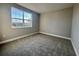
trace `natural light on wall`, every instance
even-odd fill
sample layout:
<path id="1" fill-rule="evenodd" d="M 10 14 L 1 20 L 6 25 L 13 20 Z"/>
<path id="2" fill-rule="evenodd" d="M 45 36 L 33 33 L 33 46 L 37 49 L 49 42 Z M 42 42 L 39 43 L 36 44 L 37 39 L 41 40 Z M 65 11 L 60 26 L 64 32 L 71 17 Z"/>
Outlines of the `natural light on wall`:
<path id="1" fill-rule="evenodd" d="M 11 7 L 11 18 L 12 28 L 23 28 L 32 27 L 32 13 L 30 13 L 26 11 L 13 7 Z"/>

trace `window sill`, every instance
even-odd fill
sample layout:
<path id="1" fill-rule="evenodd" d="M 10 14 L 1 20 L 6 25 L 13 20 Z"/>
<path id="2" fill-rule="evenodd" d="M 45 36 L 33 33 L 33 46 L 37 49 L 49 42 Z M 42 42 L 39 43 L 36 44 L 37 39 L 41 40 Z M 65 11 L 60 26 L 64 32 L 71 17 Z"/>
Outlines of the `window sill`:
<path id="1" fill-rule="evenodd" d="M 33 26 L 13 26 L 10 28 L 31 28 Z"/>

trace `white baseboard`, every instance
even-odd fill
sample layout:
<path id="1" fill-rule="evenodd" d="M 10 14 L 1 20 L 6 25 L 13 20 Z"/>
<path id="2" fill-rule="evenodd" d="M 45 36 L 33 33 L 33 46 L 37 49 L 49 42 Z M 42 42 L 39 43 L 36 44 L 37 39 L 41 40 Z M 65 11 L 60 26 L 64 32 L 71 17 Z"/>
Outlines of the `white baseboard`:
<path id="1" fill-rule="evenodd" d="M 44 32 L 40 32 L 40 33 L 48 35 L 57 37 L 66 39 L 71 40 L 71 38 L 62 36 L 57 35 Z"/>
<path id="2" fill-rule="evenodd" d="M 74 50 L 76 54 L 76 56 L 79 56 L 78 52 L 77 51 L 73 42 L 72 43 L 72 39 L 71 42 Z"/>
<path id="3" fill-rule="evenodd" d="M 32 33 L 25 35 L 20 36 L 10 39 L 0 42 L 0 44 L 8 43 L 9 42 L 22 38 L 32 35 L 37 33 L 39 32 L 34 32 L 36 33 Z"/>

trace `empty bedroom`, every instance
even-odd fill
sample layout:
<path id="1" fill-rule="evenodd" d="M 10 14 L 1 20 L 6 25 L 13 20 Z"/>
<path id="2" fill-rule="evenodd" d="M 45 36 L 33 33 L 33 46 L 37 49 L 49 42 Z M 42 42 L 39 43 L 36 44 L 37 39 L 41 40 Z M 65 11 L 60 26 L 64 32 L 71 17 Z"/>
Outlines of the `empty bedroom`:
<path id="1" fill-rule="evenodd" d="M 0 56 L 79 56 L 79 44 L 78 46 L 79 40 L 79 4 L 77 3 L 78 4 L 70 3 L 0 3 Z"/>

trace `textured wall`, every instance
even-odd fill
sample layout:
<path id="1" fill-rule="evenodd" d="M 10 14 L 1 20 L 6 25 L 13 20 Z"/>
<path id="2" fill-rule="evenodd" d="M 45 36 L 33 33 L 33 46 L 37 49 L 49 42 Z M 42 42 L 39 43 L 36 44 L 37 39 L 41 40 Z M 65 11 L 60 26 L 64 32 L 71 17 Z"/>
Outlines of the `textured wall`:
<path id="1" fill-rule="evenodd" d="M 2 20 L 1 24 L 2 22 L 2 32 L 3 36 L 2 34 L 3 38 L 2 41 L 5 40 L 16 37 L 21 35 L 25 35 L 31 33 L 38 32 L 39 30 L 39 19 L 38 14 L 34 12 L 32 13 L 33 15 L 33 22 L 32 20 L 33 24 L 32 22 L 32 27 L 26 28 L 16 28 L 18 29 L 14 28 L 11 28 L 12 24 L 11 23 L 11 15 L 10 10 L 11 6 L 15 5 L 13 4 L 2 4 L 2 8 L 1 7 L 0 9 L 2 9 L 2 14 L 1 13 L 2 19 L 0 20 Z"/>
<path id="2" fill-rule="evenodd" d="M 72 23 L 71 25 L 72 21 L 72 9 L 73 11 L 72 7 L 70 8 L 66 8 L 58 11 L 45 13 L 41 14 L 40 27 L 40 32 L 44 32 L 53 34 L 62 36 L 67 37 L 71 37 L 71 27 Z"/>
<path id="3" fill-rule="evenodd" d="M 74 47 L 76 51 L 77 55 L 79 55 L 79 4 L 75 4 L 73 10 L 73 16 L 72 29 L 72 40 L 71 40 Z"/>

